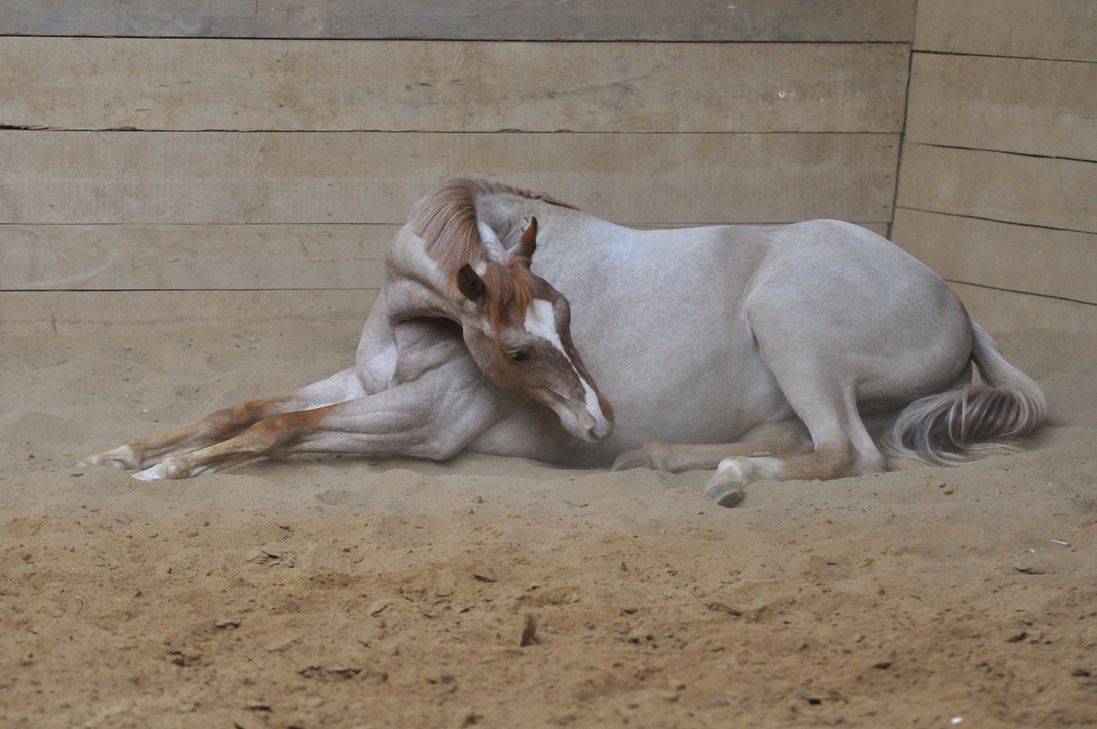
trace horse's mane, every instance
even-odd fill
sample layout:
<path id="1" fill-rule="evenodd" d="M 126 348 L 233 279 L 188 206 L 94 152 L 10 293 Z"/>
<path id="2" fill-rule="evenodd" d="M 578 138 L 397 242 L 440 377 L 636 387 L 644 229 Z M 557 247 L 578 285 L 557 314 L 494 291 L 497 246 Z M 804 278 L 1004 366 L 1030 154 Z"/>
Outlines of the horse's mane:
<path id="1" fill-rule="evenodd" d="M 575 209 L 546 195 L 537 194 L 500 183 L 461 178 L 447 181 L 413 206 L 409 218 L 412 231 L 424 240 L 426 253 L 437 263 L 452 290 L 456 290 L 458 271 L 467 264 L 475 268 L 486 262 L 483 278 L 487 292 L 486 310 L 496 334 L 512 312 L 524 312 L 534 297 L 535 278 L 528 269 L 531 259 L 523 257 L 513 257 L 504 265 L 490 260 L 487 256 L 477 223 L 476 198 L 486 194 L 510 194 Z"/>

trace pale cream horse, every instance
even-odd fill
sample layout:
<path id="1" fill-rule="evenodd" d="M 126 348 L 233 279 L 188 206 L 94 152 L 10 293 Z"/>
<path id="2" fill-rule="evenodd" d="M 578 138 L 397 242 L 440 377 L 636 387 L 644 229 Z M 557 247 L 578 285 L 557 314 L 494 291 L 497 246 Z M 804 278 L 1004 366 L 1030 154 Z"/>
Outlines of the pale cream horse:
<path id="1" fill-rule="evenodd" d="M 88 460 L 138 470 L 138 479 L 182 478 L 217 471 L 258 457 L 308 453 L 352 454 L 378 458 L 406 455 L 443 460 L 463 450 L 579 466 L 652 467 L 673 471 L 717 467 L 705 492 L 725 506 L 739 502 L 743 486 L 758 479 L 826 479 L 885 470 L 885 457 L 865 426 L 864 415 L 885 414 L 894 425 L 882 440 L 885 452 L 935 463 L 968 461 L 978 448 L 1009 442 L 1037 427 L 1047 410 L 1039 387 L 1000 355 L 991 337 L 971 320 L 957 297 L 935 273 L 885 239 L 854 224 L 825 220 L 775 226 L 730 226 L 644 231 L 613 225 L 549 198 L 482 181 L 452 180 L 415 205 L 388 258 L 385 284 L 366 322 L 354 367 L 292 393 L 230 407 L 186 428 L 125 444 Z M 984 384 L 970 385 L 972 361 Z"/>

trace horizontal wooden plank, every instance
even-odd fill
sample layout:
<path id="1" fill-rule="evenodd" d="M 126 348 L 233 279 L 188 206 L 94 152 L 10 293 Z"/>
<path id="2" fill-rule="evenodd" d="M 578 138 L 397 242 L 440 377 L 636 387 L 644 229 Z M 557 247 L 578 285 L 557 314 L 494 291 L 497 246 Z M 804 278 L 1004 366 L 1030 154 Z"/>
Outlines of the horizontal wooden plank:
<path id="1" fill-rule="evenodd" d="M 243 327 L 249 324 L 290 318 L 307 321 L 364 321 L 376 296 L 376 289 L 357 290 L 199 291 L 130 291 L 0 292 L 0 333 L 62 333 L 78 330 L 98 330 L 119 326 L 162 327 L 176 326 Z"/>
<path id="2" fill-rule="evenodd" d="M 109 290 L 158 289 L 341 289 L 379 288 L 383 282 L 385 257 L 400 226 L 392 225 L 134 225 L 55 225 L 39 226 L 9 225 L 0 227 L 5 246 L 0 251 L 0 289 Z"/>
<path id="3" fill-rule="evenodd" d="M 0 35 L 377 39 L 398 38 L 468 40 L 851 41 L 910 42 L 914 28 L 914 0 L 712 0 L 572 0 L 565 2 L 499 2 L 492 0 L 322 0 L 190 0 L 184 3 L 173 0 L 52 0 L 46 1 L 0 0 Z"/>
<path id="4" fill-rule="evenodd" d="M 998 290 L 971 285 L 953 283 L 952 286 L 957 292 L 975 320 L 994 335 L 998 335 L 1021 330 L 1043 329 L 1097 337 L 1097 306 L 1016 292 Z"/>
<path id="5" fill-rule="evenodd" d="M 1029 157 L 1004 153 L 938 147 L 908 143 L 904 147 L 898 194 L 898 205 L 909 208 L 1075 231 L 1097 232 L 1097 164 L 1082 161 Z"/>
<path id="6" fill-rule="evenodd" d="M 481 176 L 547 192 L 609 220 L 629 224 L 697 224 L 715 222 L 787 222 L 822 216 L 879 223 L 890 219 L 898 139 L 890 134 L 523 134 L 120 132 L 53 132 L 0 130 L 0 223 L 403 223 L 411 205 L 441 180 L 456 175 Z"/>
<path id="7" fill-rule="evenodd" d="M 0 290 L 131 290 L 212 289 L 216 290 L 377 288 L 383 284 L 384 258 L 399 227 L 394 225 L 43 225 L 0 225 Z M 887 226 L 883 223 L 869 223 L 865 226 L 882 234 Z"/>
<path id="8" fill-rule="evenodd" d="M 59 129 L 390 131 L 768 132 L 789 131 L 900 132 L 906 84 L 908 47 L 895 45 L 833 44 L 668 44 L 604 43 L 483 43 L 389 42 L 348 43 L 335 41 L 39 38 L 0 37 L 0 126 Z"/>
<path id="9" fill-rule="evenodd" d="M 1097 4 L 1091 0 L 970 0 L 919 0 L 917 24 L 914 43 L 915 49 L 958 53 L 1088 61 L 1097 61 Z"/>
<path id="10" fill-rule="evenodd" d="M 891 230 L 893 240 L 947 279 L 1029 293 L 1061 297 L 1097 304 L 1097 234 L 1052 230 L 909 210 L 899 207 Z"/>
<path id="11" fill-rule="evenodd" d="M 1085 63 L 916 53 L 913 62 L 906 139 L 912 142 L 1097 160 L 1097 63 Z"/>
<path id="12" fill-rule="evenodd" d="M 43 334 L 104 330 L 114 327 L 231 327 L 242 330 L 251 324 L 288 319 L 322 322 L 344 322 L 353 327 L 364 321 L 376 295 L 374 290 L 312 291 L 246 291 L 80 292 L 0 292 L 0 334 L 34 333 Z M 976 320 L 995 333 L 1034 328 L 1053 329 L 1097 336 L 1097 306 L 1026 294 L 1001 291 L 963 284 L 953 284 Z"/>

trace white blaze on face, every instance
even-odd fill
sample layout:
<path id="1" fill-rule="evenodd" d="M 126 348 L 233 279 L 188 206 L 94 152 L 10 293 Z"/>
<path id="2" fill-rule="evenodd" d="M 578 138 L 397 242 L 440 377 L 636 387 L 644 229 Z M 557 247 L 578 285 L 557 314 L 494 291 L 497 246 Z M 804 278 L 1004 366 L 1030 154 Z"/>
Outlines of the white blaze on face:
<path id="1" fill-rule="evenodd" d="M 569 363 L 583 387 L 586 411 L 596 420 L 596 429 L 603 433 L 609 425 L 601 408 L 595 391 L 579 372 L 565 350 L 556 325 L 555 311 L 550 301 L 534 298 L 527 310 L 524 321 L 524 328 L 529 334 L 546 340 L 563 355 L 564 359 Z M 560 405 L 554 405 L 553 409 L 563 422 L 573 421 L 575 416 Z"/>
<path id="2" fill-rule="evenodd" d="M 547 340 L 559 351 L 566 355 L 556 325 L 554 309 L 550 301 L 542 299 L 534 299 L 527 309 L 524 321 L 524 328 L 530 334 Z"/>

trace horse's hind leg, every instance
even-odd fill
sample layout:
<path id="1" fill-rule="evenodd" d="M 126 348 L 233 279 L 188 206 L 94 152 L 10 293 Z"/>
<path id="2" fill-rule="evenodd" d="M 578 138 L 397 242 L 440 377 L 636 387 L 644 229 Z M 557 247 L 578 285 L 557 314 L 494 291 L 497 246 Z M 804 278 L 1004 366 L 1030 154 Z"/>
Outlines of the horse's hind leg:
<path id="1" fill-rule="evenodd" d="M 285 395 L 245 402 L 215 412 L 194 424 L 149 437 L 131 440 L 116 448 L 84 459 L 84 465 L 108 465 L 129 470 L 146 468 L 169 455 L 190 452 L 232 438 L 259 421 L 284 413 L 315 408 L 359 397 L 363 392 L 354 370 L 350 368 L 328 378 Z"/>
<path id="2" fill-rule="evenodd" d="M 792 455 L 810 451 L 810 440 L 804 427 L 796 420 L 762 424 L 750 430 L 734 443 L 716 444 L 680 444 L 657 442 L 646 443 L 641 449 L 622 453 L 614 462 L 612 470 L 616 471 L 637 468 L 651 468 L 676 473 L 692 470 L 716 468 L 721 461 L 733 456 Z"/>
<path id="3" fill-rule="evenodd" d="M 723 506 L 734 506 L 742 499 L 744 486 L 758 479 L 792 480 L 797 479 L 817 479 L 822 480 L 856 474 L 872 473 L 884 470 L 885 460 L 865 427 L 857 408 L 855 384 L 838 385 L 815 373 L 801 371 L 792 377 L 787 373 L 781 374 L 775 370 L 775 375 L 790 404 L 810 433 L 814 447 L 809 452 L 781 457 L 767 456 L 732 456 L 721 461 L 705 489 L 706 494 Z"/>

